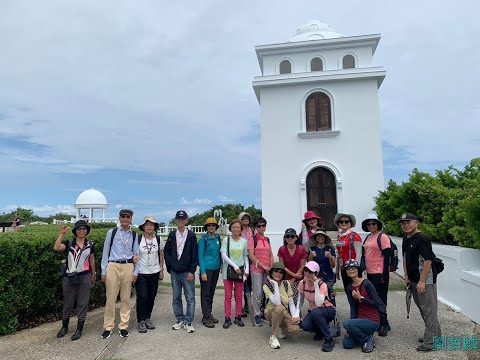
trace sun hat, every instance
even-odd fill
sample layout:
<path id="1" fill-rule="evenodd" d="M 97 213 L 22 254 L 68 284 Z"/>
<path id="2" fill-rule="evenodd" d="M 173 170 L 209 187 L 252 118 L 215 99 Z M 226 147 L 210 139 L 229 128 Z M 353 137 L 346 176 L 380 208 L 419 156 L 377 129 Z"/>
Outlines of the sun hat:
<path id="1" fill-rule="evenodd" d="M 247 216 L 249 219 L 250 224 L 252 221 L 251 215 L 249 213 L 245 212 L 241 212 L 238 217 L 238 220 L 242 220 L 243 217 Z"/>
<path id="2" fill-rule="evenodd" d="M 76 231 L 77 231 L 79 227 L 85 226 L 87 228 L 87 232 L 86 235 L 88 235 L 91 229 L 87 222 L 84 220 L 78 220 L 75 224 L 74 229 L 73 227 L 72 232 L 76 237 Z"/>
<path id="3" fill-rule="evenodd" d="M 306 211 L 304 215 L 304 219 L 301 221 L 306 224 L 307 221 L 314 218 L 319 221 L 322 219 L 313 211 Z"/>
<path id="4" fill-rule="evenodd" d="M 211 224 L 215 224 L 216 225 L 216 229 L 220 228 L 219 227 L 219 226 L 216 219 L 212 217 L 210 217 L 206 219 L 203 229 L 206 231 L 207 231 L 207 225 Z"/>
<path id="5" fill-rule="evenodd" d="M 175 219 L 188 219 L 188 217 L 187 213 L 183 210 L 180 210 L 176 212 Z"/>
<path id="6" fill-rule="evenodd" d="M 325 244 L 333 243 L 331 239 L 326 232 L 321 230 L 317 230 L 311 237 L 313 237 L 315 239 L 315 243 L 316 243 L 316 239 L 317 235 L 321 235 L 320 234 L 325 236 Z"/>
<path id="7" fill-rule="evenodd" d="M 309 261 L 305 266 L 305 268 L 307 268 L 312 272 L 320 273 L 320 268 L 317 262 L 313 261 Z"/>
<path id="8" fill-rule="evenodd" d="M 159 228 L 159 224 L 156 221 L 154 216 L 146 216 L 143 218 L 143 222 L 139 227 L 139 229 L 142 231 L 144 231 L 144 225 L 145 225 L 147 221 L 149 221 L 155 225 L 155 230 L 156 232 Z"/>
<path id="9" fill-rule="evenodd" d="M 355 217 L 351 214 L 342 213 L 338 213 L 337 215 L 336 213 L 334 220 L 334 224 L 338 227 L 339 227 L 339 223 L 338 225 L 339 220 L 343 217 L 345 217 L 349 219 L 351 223 L 351 228 L 355 227 L 356 223 L 356 221 Z"/>
<path id="10" fill-rule="evenodd" d="M 383 223 L 378 219 L 377 215 L 372 213 L 373 214 L 368 214 L 367 218 L 366 219 L 362 221 L 362 229 L 366 232 L 371 232 L 368 230 L 367 223 L 371 220 L 376 220 L 374 221 L 378 224 L 377 225 L 378 230 L 382 230 L 383 226 Z"/>
<path id="11" fill-rule="evenodd" d="M 404 213 L 399 220 L 399 222 L 406 221 L 417 220 L 417 218 L 414 214 L 408 213 Z"/>
<path id="12" fill-rule="evenodd" d="M 273 270 L 276 269 L 281 269 L 283 272 L 283 276 L 282 280 L 284 280 L 286 276 L 286 269 L 284 264 L 280 262 L 274 262 L 269 271 L 269 274 L 271 278 L 272 276 Z"/>

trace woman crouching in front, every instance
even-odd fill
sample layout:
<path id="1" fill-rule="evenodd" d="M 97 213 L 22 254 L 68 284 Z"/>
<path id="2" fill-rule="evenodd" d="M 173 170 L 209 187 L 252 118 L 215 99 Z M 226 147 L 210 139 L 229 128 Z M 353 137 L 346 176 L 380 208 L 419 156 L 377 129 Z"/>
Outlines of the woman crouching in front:
<path id="1" fill-rule="evenodd" d="M 352 282 L 347 289 L 347 295 L 350 306 L 350 319 L 344 321 L 343 326 L 347 331 L 343 340 L 343 348 L 350 349 L 360 345 L 362 346 L 362 351 L 366 353 L 372 352 L 375 346 L 373 335 L 378 328 L 380 323 L 380 313 L 385 313 L 385 306 L 378 295 L 372 282 L 366 279 L 361 279 L 363 269 L 356 260 L 350 259 L 345 264 L 347 276 L 351 278 Z"/>
<path id="2" fill-rule="evenodd" d="M 298 308 L 301 309 L 305 298 L 307 299 L 309 305 L 309 309 L 307 314 L 299 326 L 305 331 L 311 332 L 315 333 L 315 340 L 325 339 L 322 351 L 327 352 L 331 352 L 334 347 L 334 342 L 329 330 L 329 322 L 333 320 L 335 316 L 335 306 L 329 301 L 328 294 L 328 284 L 317 277 L 320 270 L 319 264 L 314 261 L 309 261 L 304 268 L 304 280 L 300 282 L 298 289 L 300 296 Z"/>
<path id="3" fill-rule="evenodd" d="M 299 325 L 300 321 L 298 310 L 293 301 L 293 292 L 289 282 L 285 279 L 286 273 L 284 264 L 277 262 L 272 265 L 269 271 L 269 275 L 263 289 L 267 300 L 267 304 L 265 310 L 265 314 L 266 320 L 270 322 L 271 326 L 271 333 L 269 343 L 272 349 L 276 349 L 280 348 L 280 344 L 278 340 L 278 336 L 281 328 L 284 333 L 297 333 L 300 329 Z"/>

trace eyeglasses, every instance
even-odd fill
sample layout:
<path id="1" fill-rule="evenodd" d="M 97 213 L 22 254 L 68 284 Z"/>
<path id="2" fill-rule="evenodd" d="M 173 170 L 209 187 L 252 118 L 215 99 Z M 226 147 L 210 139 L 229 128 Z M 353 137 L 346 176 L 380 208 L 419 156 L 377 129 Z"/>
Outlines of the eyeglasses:
<path id="1" fill-rule="evenodd" d="M 339 220 L 339 223 L 342 224 L 349 224 L 350 222 L 350 220 Z"/>
<path id="2" fill-rule="evenodd" d="M 83 226 L 78 228 L 77 227 L 77 232 L 79 230 L 83 231 L 87 231 L 87 227 Z"/>
<path id="3" fill-rule="evenodd" d="M 131 215 L 121 215 L 121 218 L 125 218 L 130 219 L 131 217 Z"/>
<path id="4" fill-rule="evenodd" d="M 216 224 L 208 224 L 205 226 L 210 227 L 216 227 Z"/>
<path id="5" fill-rule="evenodd" d="M 285 235 L 284 237 L 287 239 L 294 239 L 297 237 L 294 235 Z"/>
<path id="6" fill-rule="evenodd" d="M 283 274 L 285 272 L 281 269 L 274 269 L 273 268 L 272 273 L 279 273 Z"/>
<path id="7" fill-rule="evenodd" d="M 354 267 L 347 267 L 346 270 L 349 271 L 355 270 L 358 268 Z"/>
<path id="8" fill-rule="evenodd" d="M 375 226 L 378 224 L 375 222 L 370 222 L 372 223 L 368 223 L 365 225 L 370 226 Z"/>
<path id="9" fill-rule="evenodd" d="M 266 224 L 258 224 L 257 223 L 256 228 L 265 228 L 266 226 Z"/>

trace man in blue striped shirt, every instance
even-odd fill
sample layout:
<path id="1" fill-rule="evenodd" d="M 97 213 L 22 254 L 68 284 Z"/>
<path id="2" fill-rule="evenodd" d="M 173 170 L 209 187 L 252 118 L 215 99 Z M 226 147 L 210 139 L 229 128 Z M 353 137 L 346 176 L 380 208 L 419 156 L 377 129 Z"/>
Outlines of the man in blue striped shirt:
<path id="1" fill-rule="evenodd" d="M 101 266 L 101 277 L 106 287 L 106 302 L 104 318 L 104 331 L 101 338 L 109 338 L 114 327 L 115 317 L 115 303 L 119 293 L 121 301 L 119 331 L 121 337 L 127 337 L 131 306 L 130 301 L 132 284 L 137 280 L 134 274 L 134 256 L 138 249 L 138 242 L 136 237 L 136 233 L 132 231 L 130 227 L 133 215 L 133 211 L 128 209 L 123 209 L 119 211 L 120 227 L 109 230 L 107 233 L 104 245 Z"/>

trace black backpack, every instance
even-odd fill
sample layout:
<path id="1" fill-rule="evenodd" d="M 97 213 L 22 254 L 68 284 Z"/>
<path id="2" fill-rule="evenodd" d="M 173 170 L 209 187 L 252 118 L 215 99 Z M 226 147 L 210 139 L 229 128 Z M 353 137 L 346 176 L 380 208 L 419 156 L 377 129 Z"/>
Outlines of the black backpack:
<path id="1" fill-rule="evenodd" d="M 398 268 L 399 262 L 398 253 L 398 249 L 396 245 L 391 239 L 387 234 L 387 236 L 390 242 L 390 246 L 391 250 L 390 258 L 388 259 L 389 263 L 389 271 L 391 272 L 395 272 Z M 377 237 L 377 244 L 380 250 L 382 250 L 381 243 L 381 236 L 385 233 L 381 232 L 380 232 Z M 362 264 L 365 257 L 365 251 L 363 247 L 362 248 Z M 370 235 L 369 233 L 362 244 L 364 245 Z"/>
<path id="2" fill-rule="evenodd" d="M 161 241 L 161 237 L 157 234 L 155 232 L 156 241 L 157 239 L 158 249 L 159 259 L 160 261 Z M 138 237 L 138 243 L 140 246 L 141 240 L 143 236 L 141 233 Z M 133 246 L 132 248 L 132 253 L 133 251 Z"/>
<path id="3" fill-rule="evenodd" d="M 443 261 L 439 258 L 435 257 L 432 263 L 432 266 L 433 272 L 437 275 L 442 272 L 443 272 L 444 268 L 444 265 Z"/>
<path id="4" fill-rule="evenodd" d="M 114 238 L 117 232 L 118 228 L 114 228 L 113 230 L 112 228 L 112 232 L 110 245 L 109 252 L 108 256 L 110 256 L 111 250 L 113 243 Z M 132 230 L 132 253 L 133 255 L 134 244 L 137 235 L 135 231 Z"/>

